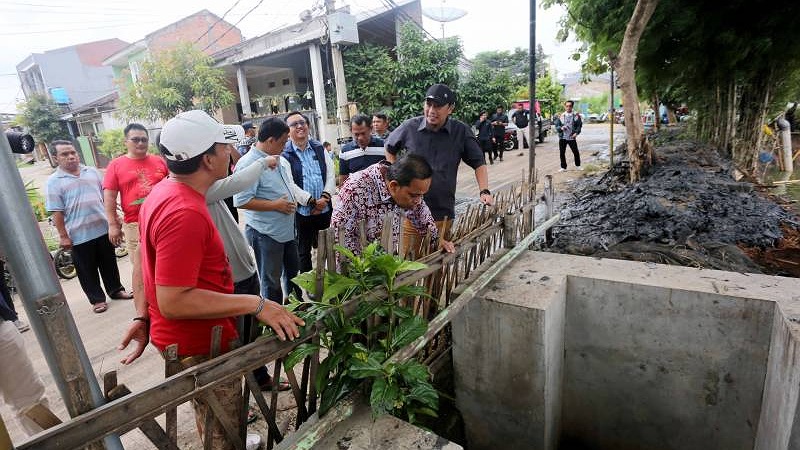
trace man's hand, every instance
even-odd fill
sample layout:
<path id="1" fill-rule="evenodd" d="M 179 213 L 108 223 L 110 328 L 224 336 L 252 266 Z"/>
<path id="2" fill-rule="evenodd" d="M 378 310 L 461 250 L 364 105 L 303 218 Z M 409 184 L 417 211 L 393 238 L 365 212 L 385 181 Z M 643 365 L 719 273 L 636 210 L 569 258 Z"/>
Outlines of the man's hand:
<path id="1" fill-rule="evenodd" d="M 443 240 L 443 238 L 440 242 L 440 246 L 439 247 L 448 253 L 454 253 L 455 251 L 455 247 L 453 242 L 451 241 Z"/>
<path id="2" fill-rule="evenodd" d="M 123 234 L 121 230 L 121 226 L 117 223 L 118 224 L 113 224 L 109 225 L 109 240 L 115 247 L 119 246 L 122 242 Z"/>
<path id="3" fill-rule="evenodd" d="M 62 236 L 59 240 L 59 246 L 63 249 L 68 250 L 72 248 L 73 244 L 73 243 L 70 237 L 66 236 Z"/>
<path id="4" fill-rule="evenodd" d="M 313 209 L 312 214 L 318 214 L 322 213 L 325 208 L 329 203 L 329 200 L 325 197 L 320 197 L 320 198 L 316 200 L 316 203 L 314 208 Z"/>
<path id="5" fill-rule="evenodd" d="M 570 137 L 573 141 L 575 139 L 577 135 L 576 133 L 572 133 L 570 136 Z"/>
<path id="6" fill-rule="evenodd" d="M 488 206 L 492 206 L 494 204 L 493 195 L 484 193 L 480 195 L 480 201 L 484 204 Z"/>
<path id="7" fill-rule="evenodd" d="M 273 170 L 278 166 L 279 162 L 278 157 L 271 155 L 266 157 L 265 156 L 264 166 L 268 168 Z"/>
<path id="8" fill-rule="evenodd" d="M 125 349 L 131 341 L 135 341 L 135 345 L 132 349 L 133 351 L 120 361 L 122 364 L 126 365 L 130 364 L 140 357 L 149 342 L 149 336 L 146 322 L 140 320 L 136 320 L 132 322 L 123 338 L 122 342 L 118 345 L 117 350 L 121 351 Z"/>
<path id="9" fill-rule="evenodd" d="M 300 335 L 298 326 L 304 326 L 306 322 L 287 310 L 282 306 L 275 302 L 267 300 L 263 309 L 256 317 L 256 319 L 272 328 L 280 340 L 284 341 L 288 339 L 293 340 L 299 337 Z"/>
<path id="10" fill-rule="evenodd" d="M 288 215 L 295 213 L 296 207 L 296 203 L 289 201 L 286 195 L 283 195 L 280 199 L 274 200 L 276 206 L 275 210 Z"/>

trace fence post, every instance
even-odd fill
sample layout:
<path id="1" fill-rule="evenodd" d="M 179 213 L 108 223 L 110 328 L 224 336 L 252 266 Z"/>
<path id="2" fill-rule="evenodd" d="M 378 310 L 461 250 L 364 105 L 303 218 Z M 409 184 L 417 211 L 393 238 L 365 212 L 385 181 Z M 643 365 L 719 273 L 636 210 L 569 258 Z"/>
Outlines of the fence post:
<path id="1" fill-rule="evenodd" d="M 552 180 L 552 175 L 545 175 L 544 186 L 545 212 L 546 216 L 545 221 L 550 219 L 553 215 L 554 187 Z M 545 230 L 545 245 L 549 247 L 552 243 L 553 239 L 552 234 L 552 227 Z"/>
<path id="2" fill-rule="evenodd" d="M 516 220 L 516 213 L 508 211 L 503 218 L 503 246 L 508 249 L 513 248 L 516 244 L 516 230 L 515 226 Z"/>

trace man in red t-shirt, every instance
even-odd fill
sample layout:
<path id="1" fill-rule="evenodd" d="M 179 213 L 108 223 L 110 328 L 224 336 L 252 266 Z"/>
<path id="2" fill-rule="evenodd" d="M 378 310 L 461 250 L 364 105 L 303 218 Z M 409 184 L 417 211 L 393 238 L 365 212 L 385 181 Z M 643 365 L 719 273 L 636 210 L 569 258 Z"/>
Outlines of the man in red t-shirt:
<path id="1" fill-rule="evenodd" d="M 237 338 L 234 317 L 249 314 L 271 327 L 281 340 L 299 338 L 298 325 L 304 325 L 303 321 L 278 304 L 255 295 L 233 294 L 233 280 L 223 244 L 206 206 L 205 193 L 214 182 L 227 176 L 232 140 L 226 137 L 224 127 L 204 112 L 195 110 L 182 113 L 167 122 L 161 132 L 159 149 L 166 159 L 171 176 L 155 186 L 140 209 L 139 228 L 141 239 L 141 265 L 146 302 L 136 299 L 137 315 L 122 344 L 137 340 L 136 357 L 147 343 L 147 323 L 151 324 L 149 338 L 162 353 L 168 345 L 177 344 L 179 357 L 186 368 L 209 359 L 212 327 L 222 325 L 222 352 L 226 352 L 230 341 Z M 213 389 L 230 420 L 237 420 L 241 401 L 241 381 L 236 379 Z M 215 421 L 212 432 L 212 448 L 228 448 L 229 443 L 219 422 Z M 198 429 L 202 427 L 207 410 L 203 401 L 194 401 Z M 130 356 L 122 362 L 132 362 Z"/>
<path id="2" fill-rule="evenodd" d="M 106 170 L 103 181 L 103 191 L 105 209 L 109 227 L 109 239 L 114 246 L 119 246 L 124 236 L 126 245 L 133 267 L 133 286 L 134 296 L 141 296 L 142 287 L 136 280 L 140 280 L 139 254 L 138 245 L 139 241 L 138 224 L 139 209 L 144 199 L 150 192 L 154 185 L 168 175 L 167 166 L 161 157 L 148 154 L 148 132 L 142 124 L 132 123 L 126 126 L 124 131 L 127 153 L 112 160 Z M 117 198 L 119 193 L 124 217 L 124 225 L 121 225 L 117 212 Z"/>

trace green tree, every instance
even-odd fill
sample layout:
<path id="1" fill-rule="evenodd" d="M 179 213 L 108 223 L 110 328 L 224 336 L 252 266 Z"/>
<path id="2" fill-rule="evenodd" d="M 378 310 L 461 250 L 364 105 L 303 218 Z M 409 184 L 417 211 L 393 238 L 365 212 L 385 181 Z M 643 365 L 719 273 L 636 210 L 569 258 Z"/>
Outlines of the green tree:
<path id="1" fill-rule="evenodd" d="M 459 86 L 458 101 L 453 115 L 468 124 L 472 124 L 478 117 L 480 111 L 485 110 L 491 114 L 497 106 L 504 106 L 507 110 L 513 98 L 514 88 L 507 70 L 495 70 L 484 64 L 476 64 L 467 76 L 465 81 Z"/>
<path id="2" fill-rule="evenodd" d="M 554 114 L 560 108 L 563 101 L 563 86 L 548 74 L 544 76 L 536 79 L 536 98 L 540 104 L 542 114 L 546 116 Z M 516 99 L 529 99 L 530 94 L 527 86 L 514 94 Z"/>
<path id="3" fill-rule="evenodd" d="M 430 85 L 437 83 L 445 83 L 456 91 L 458 80 L 458 63 L 462 55 L 461 42 L 455 37 L 438 40 L 428 40 L 414 23 L 406 22 L 401 26 L 400 37 L 397 50 L 399 62 L 399 67 L 396 85 L 396 92 L 397 98 L 394 103 L 394 115 L 398 122 L 420 114 L 422 110 L 425 92 Z"/>
<path id="4" fill-rule="evenodd" d="M 215 68 L 211 57 L 194 48 L 191 44 L 183 43 L 174 48 L 154 55 L 142 63 L 137 82 L 125 91 L 120 102 L 120 108 L 124 117 L 128 119 L 146 118 L 152 120 L 166 120 L 183 111 L 195 109 L 201 109 L 211 113 L 220 108 L 231 104 L 235 101 L 235 97 L 228 88 L 222 69 Z"/>
<path id="5" fill-rule="evenodd" d="M 763 138 L 762 125 L 785 106 L 788 95 L 798 92 L 797 81 L 800 76 L 800 49 L 795 43 L 794 26 L 800 7 L 796 2 L 783 2 L 766 8 L 758 2 L 733 0 L 721 4 L 683 0 L 661 0 L 641 37 L 636 55 L 635 91 L 652 102 L 663 101 L 667 104 L 687 103 L 696 113 L 697 121 L 694 131 L 696 137 L 729 152 L 736 166 L 744 172 L 752 173 Z M 563 21 L 562 38 L 572 32 L 585 44 L 584 72 L 601 73 L 620 55 L 623 35 L 636 3 L 628 0 L 545 0 L 545 5 L 559 3 L 566 7 L 569 19 Z M 630 100 L 624 102 L 627 111 Z"/>
<path id="6" fill-rule="evenodd" d="M 34 94 L 24 102 L 17 105 L 17 109 L 19 112 L 17 119 L 18 123 L 29 130 L 31 134 L 37 142 L 45 145 L 54 140 L 59 139 L 69 139 L 70 136 L 65 123 L 60 118 L 63 113 L 61 110 L 51 99 L 44 95 Z"/>
<path id="7" fill-rule="evenodd" d="M 529 58 L 528 49 L 516 47 L 513 51 L 486 51 L 477 54 L 472 62 L 477 65 L 485 65 L 493 69 L 504 70 L 508 71 L 512 82 L 516 87 L 528 86 L 529 82 Z M 549 72 L 548 67 L 548 62 L 549 56 L 545 54 L 541 45 L 537 45 L 536 52 L 536 78 L 544 77 Z"/>
<path id="8" fill-rule="evenodd" d="M 397 76 L 398 64 L 392 57 L 389 48 L 369 43 L 365 43 L 348 48 L 343 53 L 345 76 L 347 81 L 348 89 L 352 96 L 351 100 L 358 103 L 360 110 L 368 114 L 374 112 L 391 105 L 395 87 L 394 83 Z"/>

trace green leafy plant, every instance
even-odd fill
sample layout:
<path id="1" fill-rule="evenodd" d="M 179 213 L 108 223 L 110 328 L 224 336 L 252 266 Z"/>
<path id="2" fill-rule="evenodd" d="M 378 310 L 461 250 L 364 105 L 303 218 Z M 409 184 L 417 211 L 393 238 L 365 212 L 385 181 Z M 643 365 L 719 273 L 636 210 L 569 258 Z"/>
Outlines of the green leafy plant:
<path id="1" fill-rule="evenodd" d="M 419 262 L 407 261 L 383 251 L 377 243 L 371 243 L 358 255 L 339 245 L 335 249 L 347 259 L 347 275 L 329 271 L 325 273 L 322 296 L 312 301 L 302 301 L 292 297 L 290 308 L 296 310 L 308 324 L 320 320 L 327 328 L 320 336 L 320 344 L 306 343 L 300 345 L 285 359 L 287 370 L 323 347 L 329 353 L 321 363 L 314 382 L 321 395 L 319 411 L 321 415 L 328 411 L 335 403 L 363 384 L 369 394 L 370 404 L 375 415 L 390 413 L 414 423 L 420 415 L 437 417 L 438 393 L 429 381 L 430 374 L 426 366 L 415 360 L 398 363 L 388 361 L 389 357 L 424 334 L 427 329 L 427 321 L 399 303 L 402 298 L 425 296 L 424 288 L 416 285 L 396 287 L 397 276 L 405 272 L 423 269 L 427 266 Z M 316 277 L 314 272 L 308 272 L 293 278 L 294 282 L 309 292 L 315 292 Z M 346 315 L 344 306 L 347 301 L 363 294 L 373 293 L 381 287 L 387 291 L 376 300 L 367 295 L 361 297 L 352 315 Z"/>
<path id="2" fill-rule="evenodd" d="M 33 181 L 28 181 L 24 186 L 26 191 L 27 197 L 36 218 L 36 220 L 40 222 L 46 220 L 50 213 L 46 210 L 44 198 L 36 187 L 34 186 Z"/>
<path id="3" fill-rule="evenodd" d="M 98 149 L 102 154 L 110 158 L 112 158 L 126 153 L 125 138 L 124 133 L 122 129 L 103 130 L 99 134 L 100 143 Z"/>

